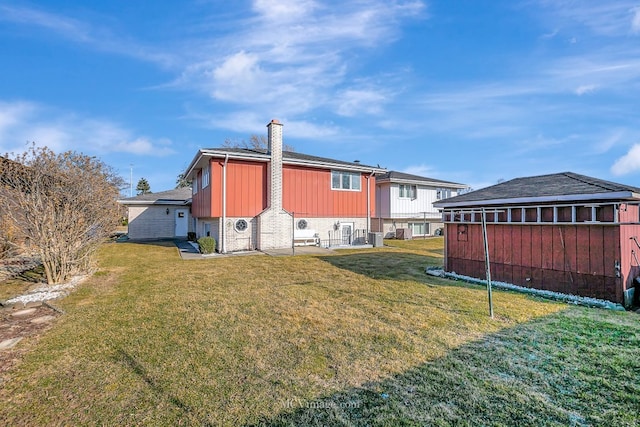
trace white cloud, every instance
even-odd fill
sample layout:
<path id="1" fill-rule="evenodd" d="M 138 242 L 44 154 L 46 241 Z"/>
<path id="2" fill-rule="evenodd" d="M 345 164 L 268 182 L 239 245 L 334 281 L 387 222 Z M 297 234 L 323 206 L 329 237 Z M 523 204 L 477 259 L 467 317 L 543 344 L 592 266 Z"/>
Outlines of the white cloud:
<path id="1" fill-rule="evenodd" d="M 384 104 L 387 99 L 387 95 L 373 89 L 350 89 L 338 94 L 338 101 L 337 114 L 350 117 L 365 114 L 378 114 L 382 112 Z"/>
<path id="2" fill-rule="evenodd" d="M 431 175 L 434 173 L 434 169 L 430 166 L 425 164 L 421 164 L 417 165 L 412 165 L 402 169 L 402 172 L 409 174 L 426 177 L 433 177 L 429 175 Z"/>
<path id="3" fill-rule="evenodd" d="M 284 124 L 284 138 L 292 137 L 299 138 L 321 139 L 341 134 L 341 130 L 333 124 L 318 125 L 305 120 L 298 120 L 280 115 L 275 115 L 265 116 L 254 111 L 244 110 L 242 111 L 236 111 L 213 117 L 196 117 L 197 120 L 206 120 L 209 127 L 220 129 L 226 129 L 233 132 L 248 134 L 255 134 L 260 135 L 265 133 L 267 125 L 270 119 L 277 119 Z M 271 118 L 265 121 L 265 117 Z"/>
<path id="4" fill-rule="evenodd" d="M 215 55 L 212 49 L 192 48 L 192 62 L 186 65 L 175 85 L 203 90 L 215 99 L 233 103 L 243 110 L 250 107 L 256 111 L 264 108 L 263 117 L 276 113 L 293 119 L 313 109 L 331 109 L 342 115 L 376 114 L 383 108 L 382 97 L 387 96 L 374 88 L 352 89 L 355 81 L 350 81 L 349 74 L 357 65 L 352 65 L 353 51 L 372 49 L 382 44 L 389 44 L 398 38 L 402 24 L 406 19 L 425 16 L 425 5 L 422 1 L 402 0 L 391 2 L 383 0 L 364 0 L 357 2 L 346 2 L 338 8 L 310 0 L 255 0 L 252 4 L 252 15 L 233 24 L 238 28 L 229 36 L 215 41 Z"/>
<path id="5" fill-rule="evenodd" d="M 625 133 L 624 129 L 618 129 L 610 133 L 607 137 L 598 138 L 596 143 L 594 145 L 594 150 L 593 150 L 595 154 L 603 154 L 607 152 L 621 141 Z"/>
<path id="6" fill-rule="evenodd" d="M 31 102 L 17 101 L 15 102 L 0 102 L 0 153 L 24 151 L 27 142 L 34 142 L 40 146 L 46 146 L 57 152 L 71 150 L 93 154 L 120 153 L 129 153 L 139 155 L 164 156 L 174 153 L 169 140 L 155 140 L 142 136 L 135 136 L 133 132 L 107 120 L 96 119 L 58 110 Z"/>
<path id="7" fill-rule="evenodd" d="M 640 33 L 640 7 L 635 7 L 637 8 L 632 9 L 633 17 L 632 16 L 631 27 L 631 32 L 635 34 L 636 33 Z"/>
<path id="8" fill-rule="evenodd" d="M 622 35 L 628 33 L 629 23 L 629 11 L 634 10 L 637 6 L 637 0 L 598 1 L 588 2 L 576 2 L 572 0 L 540 0 L 539 3 L 546 9 L 551 11 L 546 17 L 547 20 L 552 22 L 555 27 L 569 27 L 577 29 L 586 28 L 592 33 L 599 35 L 611 36 Z"/>
<path id="9" fill-rule="evenodd" d="M 581 95 L 590 93 L 594 91 L 597 87 L 597 85 L 591 84 L 589 85 L 582 85 L 577 88 L 576 87 L 575 93 L 580 96 Z"/>
<path id="10" fill-rule="evenodd" d="M 640 171 L 640 143 L 635 143 L 629 150 L 625 155 L 617 159 L 611 167 L 611 173 L 617 176 L 628 174 L 635 172 Z"/>
<path id="11" fill-rule="evenodd" d="M 12 103 L 0 102 L 0 140 L 6 139 L 4 133 L 24 120 L 36 109 L 36 105 L 28 102 L 21 101 Z"/>
<path id="12" fill-rule="evenodd" d="M 255 11 L 265 19 L 271 21 L 279 23 L 295 21 L 299 21 L 309 15 L 314 9 L 318 8 L 316 2 L 308 0 L 255 0 L 253 6 L 254 11 Z"/>
<path id="13" fill-rule="evenodd" d="M 102 51 L 123 55 L 168 66 L 175 63 L 177 59 L 175 55 L 142 45 L 105 27 L 94 25 L 62 15 L 35 8 L 0 5 L 0 20 L 17 24 L 44 29 L 73 42 L 79 44 L 87 45 Z"/>

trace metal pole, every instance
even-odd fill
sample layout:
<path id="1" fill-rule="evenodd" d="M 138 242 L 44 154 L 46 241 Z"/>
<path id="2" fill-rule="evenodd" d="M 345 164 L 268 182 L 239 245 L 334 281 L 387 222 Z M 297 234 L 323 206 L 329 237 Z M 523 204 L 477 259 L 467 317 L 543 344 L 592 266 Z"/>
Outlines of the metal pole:
<path id="1" fill-rule="evenodd" d="M 132 177 L 132 172 L 133 166 L 134 165 L 130 164 L 130 197 L 134 196 L 133 195 Z"/>
<path id="2" fill-rule="evenodd" d="M 425 210 L 424 215 L 423 233 L 423 239 L 426 239 L 427 235 L 427 230 L 426 213 L 427 213 Z"/>
<path id="3" fill-rule="evenodd" d="M 486 217 L 486 213 L 485 208 L 482 208 L 482 222 L 483 236 L 485 257 L 485 261 L 486 275 L 488 296 L 489 310 L 490 317 L 493 318 L 494 317 L 493 313 L 492 292 L 490 265 L 489 251 L 487 235 Z"/>
<path id="4" fill-rule="evenodd" d="M 296 256 L 295 255 L 295 214 L 296 213 L 292 212 L 292 255 Z"/>

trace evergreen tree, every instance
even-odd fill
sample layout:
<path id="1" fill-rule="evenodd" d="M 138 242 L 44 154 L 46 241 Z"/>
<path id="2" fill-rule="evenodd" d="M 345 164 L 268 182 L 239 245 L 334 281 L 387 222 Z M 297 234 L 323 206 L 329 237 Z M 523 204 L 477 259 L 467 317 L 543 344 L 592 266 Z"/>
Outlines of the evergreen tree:
<path id="1" fill-rule="evenodd" d="M 182 188 L 186 188 L 191 187 L 191 181 L 187 180 L 184 175 L 183 173 L 180 173 L 177 178 L 176 181 L 176 189 Z"/>
<path id="2" fill-rule="evenodd" d="M 151 193 L 150 185 L 149 184 L 147 180 L 143 177 L 138 181 L 136 189 L 138 195 Z"/>

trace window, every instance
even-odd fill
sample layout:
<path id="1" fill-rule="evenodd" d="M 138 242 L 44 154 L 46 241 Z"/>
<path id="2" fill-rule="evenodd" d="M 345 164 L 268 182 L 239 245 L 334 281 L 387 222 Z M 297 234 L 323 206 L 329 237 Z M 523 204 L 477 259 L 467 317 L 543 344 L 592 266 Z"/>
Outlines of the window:
<path id="1" fill-rule="evenodd" d="M 331 186 L 332 189 L 360 191 L 361 187 L 360 182 L 360 173 L 355 173 L 339 171 L 332 171 L 332 181 Z"/>
<path id="2" fill-rule="evenodd" d="M 417 187 L 414 185 L 401 185 L 403 184 L 399 185 L 399 197 L 403 198 L 407 198 L 416 199 L 417 197 Z"/>
<path id="3" fill-rule="evenodd" d="M 210 183 L 210 167 L 206 167 L 208 168 L 203 169 L 202 180 L 202 187 L 203 189 L 207 187 Z"/>
<path id="4" fill-rule="evenodd" d="M 438 188 L 436 191 L 436 198 L 437 200 L 441 200 L 449 198 L 452 196 L 452 192 L 450 189 Z"/>
<path id="5" fill-rule="evenodd" d="M 412 235 L 415 236 L 422 236 L 428 234 L 424 231 L 427 229 L 426 225 L 423 221 L 422 223 L 409 223 L 409 226 L 412 230 Z"/>
<path id="6" fill-rule="evenodd" d="M 192 186 L 192 194 L 194 194 L 195 195 L 198 191 L 198 187 L 199 179 L 198 181 L 198 176 L 197 173 L 193 181 Z"/>

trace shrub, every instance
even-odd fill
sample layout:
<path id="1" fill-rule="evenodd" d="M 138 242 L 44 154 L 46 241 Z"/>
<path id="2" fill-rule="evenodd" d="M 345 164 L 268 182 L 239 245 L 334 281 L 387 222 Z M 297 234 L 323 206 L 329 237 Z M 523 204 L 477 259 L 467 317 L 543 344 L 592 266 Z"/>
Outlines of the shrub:
<path id="1" fill-rule="evenodd" d="M 189 232 L 188 231 L 187 236 L 188 241 L 195 242 L 197 240 L 196 237 L 196 233 L 194 232 Z"/>
<path id="2" fill-rule="evenodd" d="M 201 253 L 206 254 L 210 254 L 214 252 L 215 251 L 216 243 L 215 239 L 212 237 L 201 237 L 197 242 L 199 245 Z"/>

